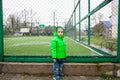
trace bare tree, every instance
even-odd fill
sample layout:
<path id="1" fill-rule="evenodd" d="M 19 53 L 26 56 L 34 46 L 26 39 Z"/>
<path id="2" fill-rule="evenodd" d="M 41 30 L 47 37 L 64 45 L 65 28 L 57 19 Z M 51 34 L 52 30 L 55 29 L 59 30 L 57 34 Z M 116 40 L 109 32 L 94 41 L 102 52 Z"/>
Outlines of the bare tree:
<path id="1" fill-rule="evenodd" d="M 33 25 L 33 18 L 35 15 L 35 11 L 34 13 L 33 9 L 30 9 L 29 13 L 30 15 L 29 14 L 31 26 L 30 27 L 30 33 L 31 33 Z"/>
<path id="2" fill-rule="evenodd" d="M 27 22 L 28 12 L 25 8 L 22 12 L 23 21 L 24 23 L 24 27 L 27 27 Z"/>
<path id="3" fill-rule="evenodd" d="M 9 22 L 10 23 L 8 19 L 6 19 L 6 17 L 3 12 L 3 23 L 4 27 L 3 25 L 4 29 L 4 35 L 9 35 L 10 30 L 9 29 L 9 24 L 10 26 Z"/>
<path id="4" fill-rule="evenodd" d="M 32 27 L 33 22 L 33 18 L 35 15 L 35 11 L 34 13 L 33 9 L 31 9 L 30 12 L 31 24 L 31 29 Z"/>
<path id="5" fill-rule="evenodd" d="M 92 32 L 99 36 L 100 34 L 103 35 L 105 34 L 106 28 L 104 24 L 103 23 L 99 23 L 97 24 L 92 28 Z"/>
<path id="6" fill-rule="evenodd" d="M 13 15 L 9 15 L 8 19 L 10 24 L 10 31 L 13 35 L 14 33 L 16 28 L 15 23 L 15 16 Z"/>
<path id="7" fill-rule="evenodd" d="M 21 18 L 19 13 L 16 13 L 15 16 L 16 27 L 16 31 L 20 31 L 20 24 L 21 24 L 20 20 Z"/>

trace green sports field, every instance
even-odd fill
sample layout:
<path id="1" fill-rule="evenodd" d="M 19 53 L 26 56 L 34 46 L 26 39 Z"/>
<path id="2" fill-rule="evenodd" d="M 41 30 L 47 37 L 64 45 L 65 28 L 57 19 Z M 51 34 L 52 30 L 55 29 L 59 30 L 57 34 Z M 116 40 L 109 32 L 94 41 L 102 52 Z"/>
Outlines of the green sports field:
<path id="1" fill-rule="evenodd" d="M 21 56 L 51 56 L 50 48 L 50 44 L 51 40 L 53 37 L 49 36 L 23 36 L 21 37 L 9 37 L 4 38 L 4 55 Z M 67 50 L 67 55 L 70 56 L 95 56 L 99 55 L 99 54 L 92 50 L 72 40 L 66 37 L 65 40 L 66 40 Z"/>

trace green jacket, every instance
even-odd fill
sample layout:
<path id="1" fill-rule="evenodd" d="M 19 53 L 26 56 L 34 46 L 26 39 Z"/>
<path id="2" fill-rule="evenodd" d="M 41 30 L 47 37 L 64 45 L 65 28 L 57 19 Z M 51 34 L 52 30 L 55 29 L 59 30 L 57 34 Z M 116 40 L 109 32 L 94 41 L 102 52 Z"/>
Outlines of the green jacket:
<path id="1" fill-rule="evenodd" d="M 54 35 L 55 37 L 52 39 L 51 44 L 51 48 L 52 58 L 59 59 L 66 58 L 66 43 L 64 39 L 64 32 L 63 35 L 61 38 L 58 36 L 57 30 L 58 28 L 62 28 L 63 29 L 62 27 L 58 26 L 55 28 Z"/>

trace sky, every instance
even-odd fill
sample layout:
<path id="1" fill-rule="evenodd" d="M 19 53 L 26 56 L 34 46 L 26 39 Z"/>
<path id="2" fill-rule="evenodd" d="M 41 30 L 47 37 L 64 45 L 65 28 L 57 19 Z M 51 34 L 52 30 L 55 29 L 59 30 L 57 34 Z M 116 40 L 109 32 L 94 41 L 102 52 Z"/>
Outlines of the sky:
<path id="1" fill-rule="evenodd" d="M 6 18 L 9 16 L 7 15 L 21 13 L 24 9 L 29 10 L 31 10 L 32 9 L 35 15 L 33 16 L 33 20 L 34 22 L 37 21 L 41 24 L 49 25 L 53 25 L 53 14 L 55 11 L 55 16 L 56 26 L 58 21 L 58 25 L 63 26 L 69 19 L 73 11 L 74 7 L 74 0 L 3 0 L 3 10 L 4 18 Z M 104 20 L 108 20 L 111 15 L 111 10 L 110 5 L 108 5 L 102 9 L 97 13 L 102 13 L 104 16 Z M 81 0 L 81 8 L 82 6 L 81 11 L 81 15 L 82 15 L 81 17 L 86 15 L 88 11 L 87 12 L 87 7 L 88 3 L 86 2 L 89 0 Z M 95 7 L 104 0 L 100 0 L 99 2 L 96 0 L 91 0 L 91 10 Z M 78 11 L 77 9 L 76 15 L 79 16 Z M 30 18 L 27 18 L 27 21 L 30 22 Z M 77 1 L 79 0 L 75 0 L 75 3 L 79 2 Z M 78 17 L 76 18 L 78 21 Z"/>
<path id="2" fill-rule="evenodd" d="M 28 10 L 33 9 L 33 11 L 35 14 L 35 16 L 33 18 L 38 20 L 41 24 L 44 24 L 49 25 L 49 24 L 53 25 L 53 12 L 55 12 L 55 19 L 57 23 L 58 21 L 58 25 L 61 25 L 65 24 L 66 20 L 67 22 L 70 17 L 73 11 L 74 7 L 74 0 L 3 0 L 3 11 L 4 17 L 6 17 L 10 14 L 14 14 L 19 13 L 23 10 L 25 9 Z M 30 20 L 29 18 L 28 21 Z"/>

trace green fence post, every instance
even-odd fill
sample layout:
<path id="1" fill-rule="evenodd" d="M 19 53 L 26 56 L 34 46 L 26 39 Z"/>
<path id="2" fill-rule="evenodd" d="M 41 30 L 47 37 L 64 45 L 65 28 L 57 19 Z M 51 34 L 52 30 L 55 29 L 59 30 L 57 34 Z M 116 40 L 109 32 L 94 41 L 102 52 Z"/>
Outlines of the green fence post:
<path id="1" fill-rule="evenodd" d="M 4 50 L 3 45 L 3 21 L 2 8 L 2 0 L 0 0 L 0 61 L 4 60 L 3 59 L 3 50 L 4 52 L 3 48 Z"/>
<path id="2" fill-rule="evenodd" d="M 117 53 L 118 61 L 120 64 L 120 22 L 119 24 L 120 18 L 120 0 L 119 0 L 118 5 L 118 41 L 117 46 L 118 44 Z"/>
<path id="3" fill-rule="evenodd" d="M 74 1 L 74 40 L 76 40 L 76 12 L 75 5 L 76 5 L 75 2 L 76 4 L 75 0 Z"/>
<path id="4" fill-rule="evenodd" d="M 74 24 L 73 15 L 72 17 L 72 29 L 73 27 L 72 32 L 72 39 L 74 39 Z"/>
<path id="5" fill-rule="evenodd" d="M 81 22 L 79 22 L 79 38 L 79 42 L 81 39 Z M 81 20 L 81 9 L 80 0 L 79 3 L 79 21 Z"/>
<path id="6" fill-rule="evenodd" d="M 90 14 L 88 17 L 88 34 L 87 32 L 88 36 L 88 45 L 90 45 Z M 90 0 L 88 0 L 88 15 L 90 12 Z"/>

